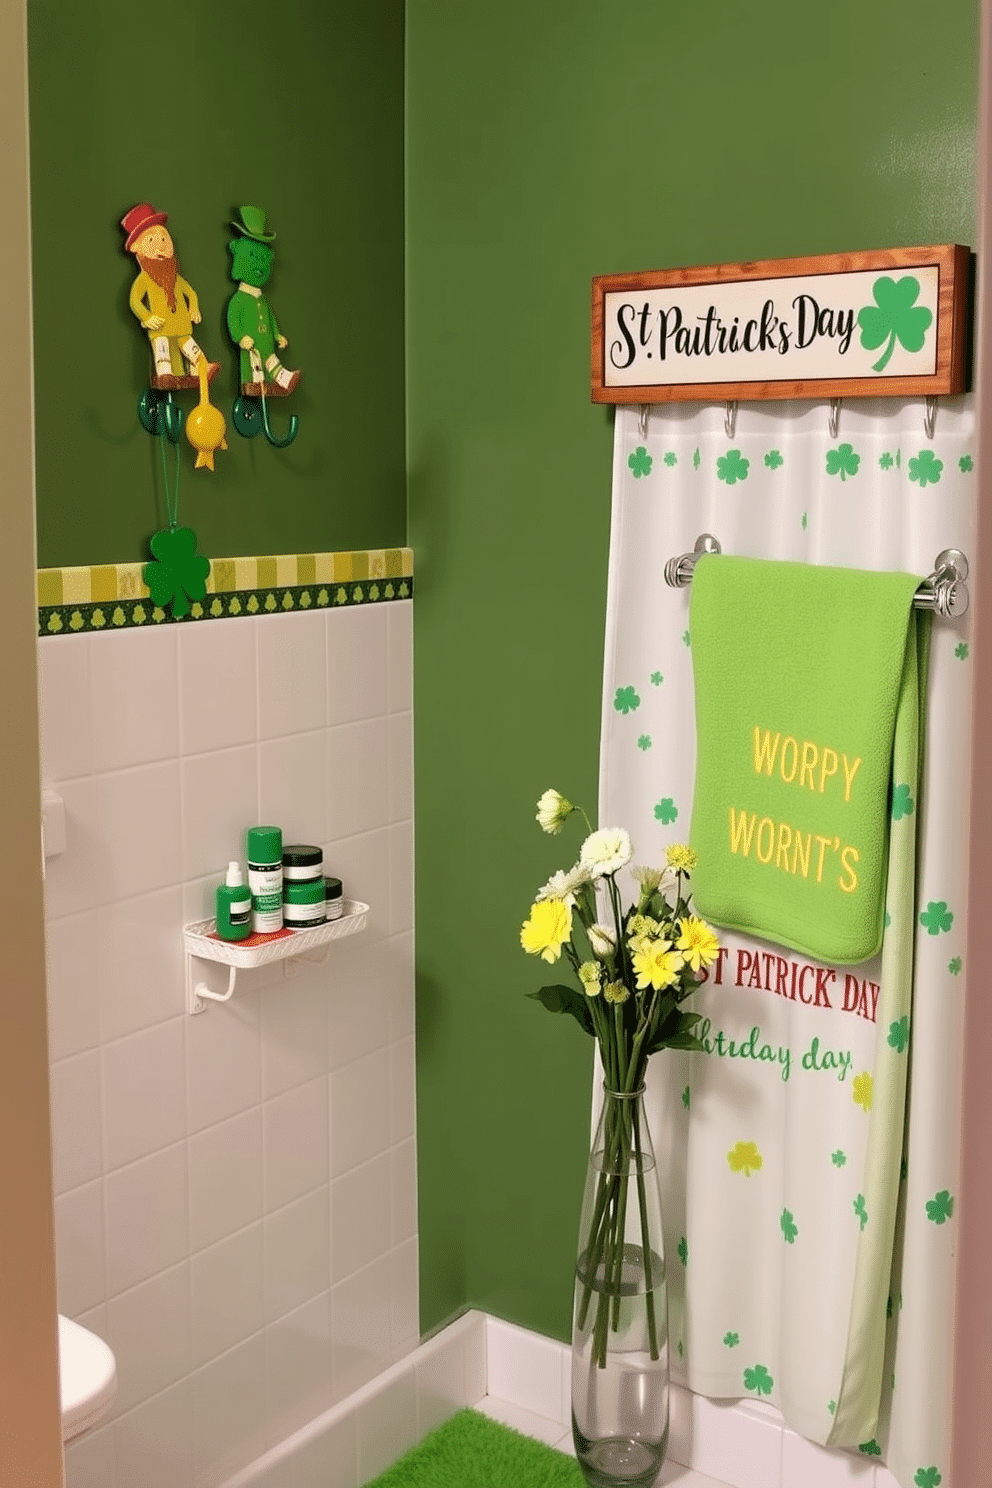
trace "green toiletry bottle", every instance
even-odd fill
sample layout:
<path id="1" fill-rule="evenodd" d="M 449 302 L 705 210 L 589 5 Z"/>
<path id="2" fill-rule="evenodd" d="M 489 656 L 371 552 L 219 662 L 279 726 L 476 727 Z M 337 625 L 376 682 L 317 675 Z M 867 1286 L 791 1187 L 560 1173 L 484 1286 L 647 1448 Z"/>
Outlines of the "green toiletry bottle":
<path id="1" fill-rule="evenodd" d="M 216 889 L 216 927 L 218 936 L 223 940 L 238 941 L 247 938 L 251 933 L 251 920 L 252 904 L 250 890 L 244 882 L 239 862 L 230 861 L 225 882 Z"/>

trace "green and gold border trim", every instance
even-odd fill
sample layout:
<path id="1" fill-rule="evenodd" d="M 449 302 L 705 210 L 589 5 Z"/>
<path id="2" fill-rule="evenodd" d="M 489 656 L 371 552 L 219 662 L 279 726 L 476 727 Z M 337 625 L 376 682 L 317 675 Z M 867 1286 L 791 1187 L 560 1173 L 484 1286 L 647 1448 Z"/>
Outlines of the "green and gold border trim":
<path id="1" fill-rule="evenodd" d="M 37 572 L 39 636 L 48 636 L 290 612 L 380 603 L 413 597 L 413 554 L 409 547 L 346 552 L 212 559 L 204 600 L 192 604 L 190 612 L 177 623 L 171 613 L 153 605 L 142 577 L 143 563 L 45 569 Z"/>

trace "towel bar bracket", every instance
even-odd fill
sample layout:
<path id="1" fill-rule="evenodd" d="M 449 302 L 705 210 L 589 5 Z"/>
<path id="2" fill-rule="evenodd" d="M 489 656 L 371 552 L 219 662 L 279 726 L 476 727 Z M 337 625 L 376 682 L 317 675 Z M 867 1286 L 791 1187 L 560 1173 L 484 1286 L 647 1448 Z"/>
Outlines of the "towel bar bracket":
<path id="1" fill-rule="evenodd" d="M 941 619 L 958 619 L 968 611 L 970 597 L 966 581 L 969 571 L 968 557 L 960 550 L 947 548 L 937 555 L 932 573 L 917 587 L 913 602 L 915 608 L 931 610 Z M 701 534 L 697 539 L 693 552 L 671 557 L 665 562 L 664 573 L 666 585 L 675 588 L 684 588 L 690 586 L 695 566 L 701 556 L 722 551 L 718 540 L 710 534 Z"/>

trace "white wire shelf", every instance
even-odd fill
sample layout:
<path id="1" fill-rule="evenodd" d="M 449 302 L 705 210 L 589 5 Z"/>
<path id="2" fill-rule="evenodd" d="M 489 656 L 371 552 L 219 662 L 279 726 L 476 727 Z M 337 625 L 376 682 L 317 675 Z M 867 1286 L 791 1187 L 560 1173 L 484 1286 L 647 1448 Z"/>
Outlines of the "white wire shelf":
<path id="1" fill-rule="evenodd" d="M 301 959 L 318 965 L 326 959 L 331 942 L 357 933 L 365 927 L 370 907 L 362 901 L 344 899 L 341 916 L 308 929 L 275 932 L 272 936 L 253 938 L 253 944 L 225 941 L 216 936 L 216 921 L 211 919 L 192 922 L 183 927 L 185 955 L 187 1012 L 192 1015 L 204 1011 L 209 1002 L 227 1002 L 234 993 L 238 969 L 248 970 L 282 960 L 286 976 L 290 975 Z M 197 960 L 218 962 L 229 967 L 228 985 L 224 992 L 215 992 L 194 974 L 193 962 Z"/>

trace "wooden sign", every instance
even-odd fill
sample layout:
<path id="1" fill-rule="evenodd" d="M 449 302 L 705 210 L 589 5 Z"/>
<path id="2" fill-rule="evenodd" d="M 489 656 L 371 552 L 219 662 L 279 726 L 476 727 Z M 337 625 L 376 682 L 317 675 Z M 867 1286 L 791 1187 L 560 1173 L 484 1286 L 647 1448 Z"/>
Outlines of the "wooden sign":
<path id="1" fill-rule="evenodd" d="M 595 277 L 592 282 L 592 401 L 618 404 L 799 398 L 946 395 L 965 391 L 969 249 L 958 244 L 717 265 Z"/>

